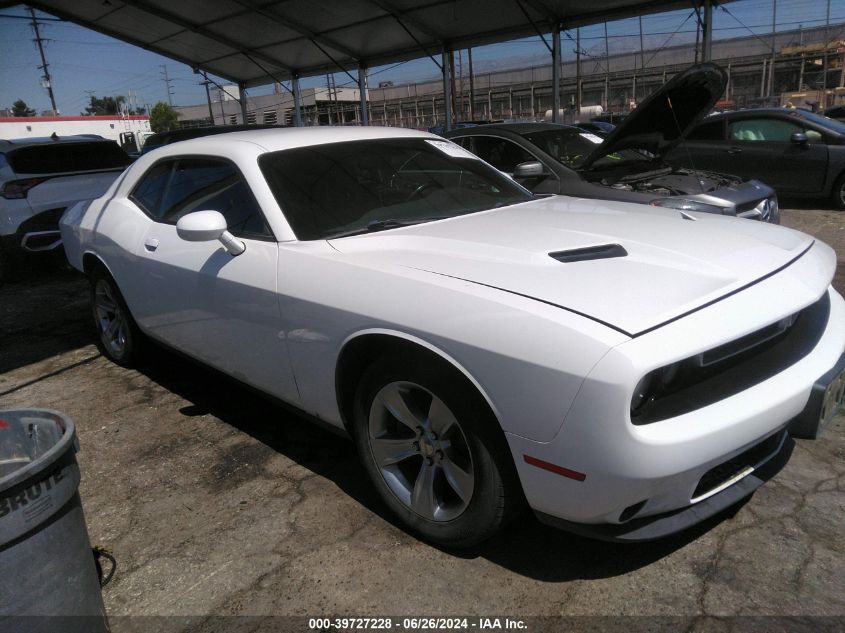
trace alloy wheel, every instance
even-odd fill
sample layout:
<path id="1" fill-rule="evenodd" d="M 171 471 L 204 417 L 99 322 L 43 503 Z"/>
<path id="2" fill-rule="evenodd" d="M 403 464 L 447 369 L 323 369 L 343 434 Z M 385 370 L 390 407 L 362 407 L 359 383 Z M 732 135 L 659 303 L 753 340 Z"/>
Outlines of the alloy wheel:
<path id="1" fill-rule="evenodd" d="M 429 390 L 415 383 L 402 381 L 388 383 L 376 393 L 371 406 L 368 421 L 368 442 L 373 460 L 388 487 L 403 504 L 417 514 L 428 520 L 440 522 L 453 520 L 462 514 L 469 504 L 475 487 L 472 455 L 460 422 L 444 402 Z"/>
<path id="2" fill-rule="evenodd" d="M 127 325 L 126 317 L 108 281 L 100 279 L 96 281 L 94 297 L 94 311 L 100 336 L 103 344 L 114 357 L 121 358 L 126 349 Z"/>

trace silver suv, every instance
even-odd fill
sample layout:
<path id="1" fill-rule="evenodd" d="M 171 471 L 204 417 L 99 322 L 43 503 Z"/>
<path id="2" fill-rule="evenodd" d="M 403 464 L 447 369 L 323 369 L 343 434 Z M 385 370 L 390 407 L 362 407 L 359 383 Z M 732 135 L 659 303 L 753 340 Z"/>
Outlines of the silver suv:
<path id="1" fill-rule="evenodd" d="M 115 142 L 93 135 L 0 140 L 0 281 L 11 266 L 25 256 L 60 252 L 61 243 L 58 222 L 63 212 L 78 201 L 97 198 L 103 194 L 131 160 Z"/>

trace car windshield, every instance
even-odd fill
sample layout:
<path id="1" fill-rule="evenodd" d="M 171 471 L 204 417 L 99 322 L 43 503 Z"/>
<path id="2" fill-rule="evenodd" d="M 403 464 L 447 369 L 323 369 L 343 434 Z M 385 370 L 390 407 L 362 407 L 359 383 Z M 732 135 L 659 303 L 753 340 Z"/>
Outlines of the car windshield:
<path id="1" fill-rule="evenodd" d="M 845 123 L 830 118 L 813 112 L 797 109 L 790 111 L 790 115 L 800 119 L 815 123 L 831 130 L 839 134 L 845 135 Z"/>
<path id="2" fill-rule="evenodd" d="M 556 130 L 549 130 L 524 134 L 525 138 L 545 152 L 558 160 L 568 167 L 577 169 L 582 165 L 584 160 L 604 139 L 594 133 L 578 129 L 567 128 Z M 599 166 L 616 164 L 621 161 L 648 160 L 646 156 L 634 150 L 626 149 L 606 155 L 595 162 L 595 166 Z"/>
<path id="3" fill-rule="evenodd" d="M 298 148 L 265 154 L 259 160 L 259 165 L 275 197 L 299 240 L 325 239 L 375 230 L 386 230 L 410 224 L 452 217 L 531 200 L 532 194 L 470 153 L 451 142 L 440 139 L 405 138 L 371 140 L 335 143 Z"/>

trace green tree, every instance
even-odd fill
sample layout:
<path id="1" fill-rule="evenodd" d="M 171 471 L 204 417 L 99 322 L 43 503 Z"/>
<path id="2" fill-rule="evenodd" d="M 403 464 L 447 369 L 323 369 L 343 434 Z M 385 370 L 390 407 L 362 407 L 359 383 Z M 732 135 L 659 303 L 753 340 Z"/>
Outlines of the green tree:
<path id="1" fill-rule="evenodd" d="M 112 96 L 108 96 L 101 98 L 91 95 L 90 98 L 90 103 L 85 110 L 85 114 L 93 116 L 116 115 L 120 113 L 121 107 L 127 99 L 122 95 Z"/>
<path id="2" fill-rule="evenodd" d="M 150 124 L 152 131 L 156 133 L 170 130 L 178 127 L 178 113 L 169 104 L 162 102 L 158 102 L 152 108 L 150 114 Z"/>
<path id="3" fill-rule="evenodd" d="M 99 97 L 91 95 L 89 104 L 85 109 L 84 115 L 94 116 L 117 115 L 123 112 L 129 115 L 142 115 L 147 111 L 143 108 L 126 108 L 126 97 L 122 95 Z"/>
<path id="4" fill-rule="evenodd" d="M 12 110 L 12 115 L 16 117 L 33 117 L 36 113 L 34 109 L 28 107 L 28 105 L 21 99 L 19 99 L 13 103 Z"/>

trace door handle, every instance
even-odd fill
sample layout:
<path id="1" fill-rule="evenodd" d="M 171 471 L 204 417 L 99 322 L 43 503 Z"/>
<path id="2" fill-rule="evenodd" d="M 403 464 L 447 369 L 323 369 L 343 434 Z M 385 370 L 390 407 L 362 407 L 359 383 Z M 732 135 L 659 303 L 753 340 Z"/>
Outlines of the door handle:
<path id="1" fill-rule="evenodd" d="M 729 149 L 728 148 L 727 153 L 733 155 L 742 153 L 742 148 L 733 147 Z"/>
<path id="2" fill-rule="evenodd" d="M 154 238 L 149 238 L 145 240 L 144 246 L 146 250 L 150 252 L 154 251 L 158 248 L 159 244 L 159 240 Z"/>

